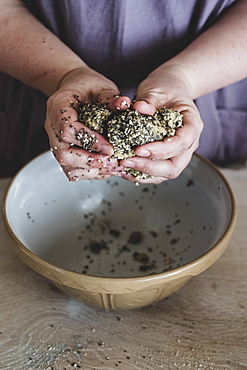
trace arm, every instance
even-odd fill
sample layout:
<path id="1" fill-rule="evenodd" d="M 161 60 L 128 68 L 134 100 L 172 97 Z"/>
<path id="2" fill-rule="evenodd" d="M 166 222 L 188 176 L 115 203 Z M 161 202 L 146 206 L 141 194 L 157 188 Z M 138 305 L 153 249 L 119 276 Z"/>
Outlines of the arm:
<path id="1" fill-rule="evenodd" d="M 124 166 L 131 167 L 154 176 L 153 182 L 158 182 L 178 176 L 188 163 L 193 153 L 198 147 L 199 139 L 203 124 L 193 100 L 203 95 L 247 77 L 247 0 L 238 0 L 224 12 L 216 23 L 192 42 L 189 46 L 176 56 L 163 64 L 151 73 L 140 85 L 137 92 L 137 101 L 133 106 L 142 113 L 152 114 L 155 109 L 163 106 L 170 107 L 179 111 L 184 115 L 184 127 L 179 129 L 174 137 L 163 142 L 151 143 L 136 149 L 136 157 L 131 158 L 131 164 L 126 161 L 120 162 Z"/>
<path id="2" fill-rule="evenodd" d="M 23 3 L 19 0 L 0 0 L 0 69 L 4 72 L 39 90 L 48 96 L 55 92 L 63 76 L 72 70 L 78 68 L 87 68 L 86 64 L 53 34 L 46 28 L 28 11 Z"/>
<path id="3" fill-rule="evenodd" d="M 117 162 L 108 160 L 114 151 L 108 141 L 101 135 L 92 133 L 85 126 L 78 122 L 78 116 L 76 111 L 77 101 L 83 102 L 87 101 L 93 103 L 101 101 L 108 102 L 110 109 L 126 109 L 130 104 L 130 99 L 125 97 L 114 98 L 119 94 L 119 89 L 114 83 L 90 68 L 69 48 L 58 38 L 38 21 L 27 9 L 21 0 L 0 0 L 0 70 L 36 89 L 48 96 L 46 121 L 45 126 L 54 155 L 61 165 L 70 180 L 74 180 L 86 178 L 102 178 L 109 177 L 116 170 Z M 91 153 L 83 149 L 83 144 L 76 138 L 81 131 L 91 139 L 92 145 L 91 149 L 99 153 Z M 69 103 L 74 100 L 74 107 Z"/>
<path id="4" fill-rule="evenodd" d="M 168 75 L 175 75 L 183 80 L 193 100 L 210 92 L 214 91 L 242 79 L 247 77 L 247 70 L 246 66 L 247 60 L 247 0 L 238 0 L 226 10 L 215 24 L 191 43 L 187 48 L 152 72 L 140 87 L 138 97 L 143 98 L 144 90 L 143 86 L 147 81 L 147 85 L 155 86 L 154 92 L 158 94 L 164 94 L 164 86 L 162 78 L 166 79 Z M 157 101 L 153 100 L 154 105 L 157 105 Z"/>
<path id="5" fill-rule="evenodd" d="M 247 60 L 247 0 L 238 0 L 224 12 L 218 21 L 210 28 L 199 37 L 181 53 L 167 63 L 165 68 L 170 67 L 178 68 L 185 76 L 189 84 L 192 98 L 194 99 L 247 77 L 247 70 L 246 66 Z"/>
<path id="6" fill-rule="evenodd" d="M 95 100 L 103 95 L 103 97 L 119 93 L 118 89 L 114 83 L 95 71 L 88 67 L 85 62 L 42 24 L 30 13 L 21 0 L 0 0 L 0 70 L 49 96 L 55 93 L 61 86 L 66 84 L 71 76 L 79 81 L 81 76 L 85 76 L 88 84 L 91 78 L 92 82 L 87 88 L 87 91 L 94 87 L 93 95 Z M 94 88 L 96 79 L 99 83 L 99 89 Z M 80 90 L 80 81 L 73 88 Z M 112 109 L 116 108 L 113 103 Z"/>

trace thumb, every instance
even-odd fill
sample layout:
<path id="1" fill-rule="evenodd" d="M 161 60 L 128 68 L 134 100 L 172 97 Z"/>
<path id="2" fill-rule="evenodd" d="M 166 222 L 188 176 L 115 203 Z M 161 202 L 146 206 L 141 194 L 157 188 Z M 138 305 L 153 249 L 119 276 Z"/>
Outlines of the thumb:
<path id="1" fill-rule="evenodd" d="M 156 109 L 154 104 L 149 102 L 145 100 L 137 100 L 133 105 L 133 109 L 135 109 L 141 113 L 144 114 L 149 115 L 153 115 L 155 113 Z"/>
<path id="2" fill-rule="evenodd" d="M 137 110 L 141 113 L 143 114 L 152 115 L 155 113 L 156 109 L 160 107 L 160 102 L 158 98 L 157 97 L 157 93 L 150 91 L 150 87 L 146 85 L 148 84 L 147 83 L 145 79 L 139 86 L 137 92 L 135 102 L 132 107 Z"/>

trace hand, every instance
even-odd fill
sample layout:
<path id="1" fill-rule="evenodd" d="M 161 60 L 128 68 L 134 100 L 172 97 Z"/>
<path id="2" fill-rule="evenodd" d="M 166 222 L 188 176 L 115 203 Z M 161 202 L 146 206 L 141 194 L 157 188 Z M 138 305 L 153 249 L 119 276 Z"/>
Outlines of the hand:
<path id="1" fill-rule="evenodd" d="M 69 180 L 74 181 L 82 179 L 101 179 L 108 178 L 114 174 L 118 175 L 123 168 L 119 166 L 118 161 L 111 158 L 113 154 L 113 149 L 109 142 L 101 135 L 92 131 L 78 121 L 78 113 L 79 103 L 83 103 L 87 102 L 93 104 L 97 102 L 107 103 L 110 110 L 123 110 L 128 108 L 132 101 L 127 97 L 119 96 L 119 90 L 115 84 L 100 74 L 88 68 L 79 68 L 66 75 L 60 84 L 58 91 L 49 98 L 47 104 L 47 114 L 45 124 L 45 128 L 48 134 L 51 149 L 55 157 L 60 164 Z"/>
<path id="2" fill-rule="evenodd" d="M 198 111 L 189 93 L 190 89 L 189 83 L 180 71 L 175 68 L 166 68 L 162 66 L 156 70 L 143 81 L 140 85 L 137 92 L 136 103 L 134 103 L 133 108 L 144 114 L 153 114 L 155 110 L 162 107 L 171 108 L 180 112 L 183 116 L 183 127 L 179 128 L 174 137 L 165 138 L 164 140 L 143 145 L 136 148 L 136 156 L 125 160 L 120 161 L 120 165 L 132 168 L 152 176 L 152 178 L 145 180 L 141 180 L 138 182 L 153 183 L 157 184 L 165 180 L 176 178 L 189 163 L 193 153 L 198 148 L 200 134 L 203 128 L 203 124 Z M 135 181 L 135 178 L 126 174 L 122 174 L 123 177 L 131 181 Z"/>

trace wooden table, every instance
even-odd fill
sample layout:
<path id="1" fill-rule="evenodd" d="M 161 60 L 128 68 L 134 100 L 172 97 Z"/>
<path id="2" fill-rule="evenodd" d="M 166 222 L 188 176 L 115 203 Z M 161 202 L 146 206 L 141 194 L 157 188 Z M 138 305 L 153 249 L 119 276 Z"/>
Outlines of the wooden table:
<path id="1" fill-rule="evenodd" d="M 120 369 L 128 370 L 145 369 L 151 370 L 168 369 L 194 369 L 218 370 L 247 369 L 247 221 L 247 167 L 239 169 L 227 169 L 222 171 L 230 183 L 236 196 L 238 218 L 234 235 L 228 248 L 221 258 L 210 268 L 199 276 L 192 278 L 186 286 L 167 299 L 148 307 L 131 311 L 105 311 L 86 307 L 85 305 L 66 296 L 54 287 L 44 278 L 34 272 L 21 262 L 12 250 L 10 241 L 0 215 L 0 287 L 1 291 L 0 306 L 0 369 L 9 370 L 34 370 L 101 369 L 105 370 Z M 0 180 L 0 199 L 2 199 L 9 180 Z"/>

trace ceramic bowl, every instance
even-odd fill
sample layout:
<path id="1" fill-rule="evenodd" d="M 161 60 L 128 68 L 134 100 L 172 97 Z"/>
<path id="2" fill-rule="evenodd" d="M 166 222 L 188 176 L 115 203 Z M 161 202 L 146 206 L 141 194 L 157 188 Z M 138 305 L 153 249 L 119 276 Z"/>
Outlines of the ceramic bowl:
<path id="1" fill-rule="evenodd" d="M 110 180 L 86 180 L 75 182 L 69 182 L 51 153 L 46 151 L 23 168 L 12 180 L 6 194 L 3 206 L 4 221 L 12 238 L 15 251 L 24 262 L 34 270 L 48 279 L 65 293 L 90 305 L 111 309 L 137 308 L 161 300 L 181 288 L 191 277 L 199 274 L 213 264 L 220 256 L 228 245 L 235 223 L 235 204 L 232 192 L 226 180 L 216 168 L 198 155 L 194 155 L 189 165 L 177 179 L 166 181 L 159 185 L 137 185 L 113 176 Z"/>

